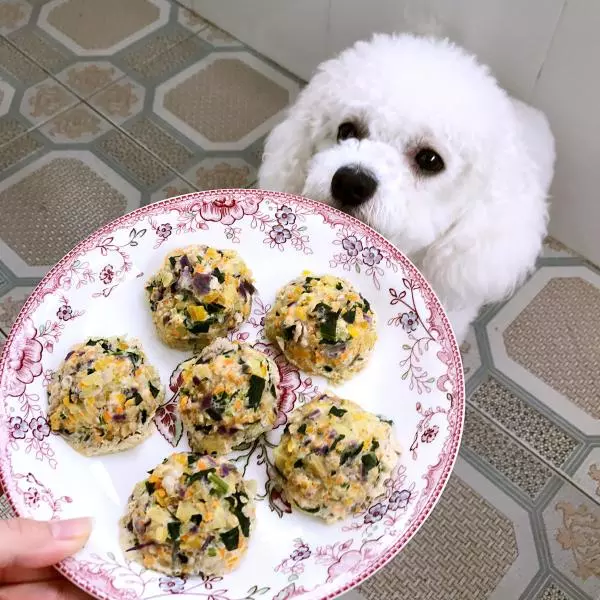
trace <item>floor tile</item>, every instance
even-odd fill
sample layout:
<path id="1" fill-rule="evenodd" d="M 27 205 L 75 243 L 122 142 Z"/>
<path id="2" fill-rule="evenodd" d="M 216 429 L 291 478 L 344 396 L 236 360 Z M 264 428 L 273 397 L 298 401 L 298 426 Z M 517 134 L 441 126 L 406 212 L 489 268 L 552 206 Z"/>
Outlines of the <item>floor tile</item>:
<path id="1" fill-rule="evenodd" d="M 106 93 L 122 101 L 107 102 L 99 93 L 88 101 L 111 121 L 116 122 L 164 161 L 201 189 L 216 187 L 249 186 L 254 183 L 261 156 L 262 143 L 267 132 L 281 116 L 281 112 L 298 92 L 299 84 L 270 64 L 218 34 L 218 30 L 204 22 L 196 36 L 187 39 L 139 68 L 130 69 L 127 76 L 107 88 Z M 128 85 L 128 92 L 118 89 Z"/>
<path id="2" fill-rule="evenodd" d="M 457 466 L 435 510 L 410 543 L 390 564 L 372 577 L 360 587 L 359 593 L 368 600 L 415 598 L 422 600 L 479 600 L 485 598 L 505 599 L 518 597 L 538 571 L 539 565 L 528 512 L 464 460 L 459 458 Z"/>
<path id="3" fill-rule="evenodd" d="M 490 377 L 473 391 L 469 401 L 478 407 L 496 421 L 500 423 L 515 435 L 519 439 L 524 441 L 537 451 L 547 460 L 556 466 L 562 466 L 577 447 L 578 441 L 544 415 L 537 411 L 515 393 L 495 379 Z"/>
<path id="4" fill-rule="evenodd" d="M 600 598 L 600 505 L 594 504 L 568 483 L 564 483 L 549 501 L 542 515 L 547 534 L 547 541 L 551 560 L 555 569 L 570 582 L 593 598 Z"/>
<path id="5" fill-rule="evenodd" d="M 33 286 L 17 286 L 12 289 L 0 297 L 0 330 L 8 334 L 21 308 L 33 289 Z"/>
<path id="6" fill-rule="evenodd" d="M 0 16 L 0 30 L 4 27 L 6 37 L 23 52 L 84 99 L 131 71 L 141 69 L 146 62 L 154 60 L 162 53 L 166 52 L 203 28 L 203 24 L 196 21 L 191 13 L 170 0 L 129 0 L 126 4 L 118 0 L 105 0 L 99 3 L 94 0 L 67 0 L 63 2 L 39 2 L 29 3 L 25 0 L 13 0 L 24 6 L 28 3 L 32 8 L 25 13 L 24 7 L 17 26 L 12 24 L 16 17 L 12 14 Z"/>
<path id="7" fill-rule="evenodd" d="M 592 269 L 585 266 L 558 266 L 542 266 L 517 293 L 486 325 L 492 356 L 493 366 L 537 399 L 550 411 L 556 413 L 587 435 L 600 435 L 600 333 L 597 316 L 600 308 L 600 276 Z"/>
<path id="8" fill-rule="evenodd" d="M 542 462 L 516 442 L 470 405 L 467 408 L 462 444 L 463 453 L 478 460 L 480 464 L 489 469 L 488 473 L 494 472 L 504 480 L 508 485 L 512 485 L 529 497 L 532 501 L 536 500 L 552 476 L 552 471 Z"/>
<path id="9" fill-rule="evenodd" d="M 36 130 L 0 148 L 0 168 L 3 158 L 6 165 L 0 183 L 0 254 L 7 267 L 18 277 L 41 277 L 51 265 L 57 261 L 81 239 L 108 221 L 147 202 L 162 184 L 170 181 L 180 187 L 181 182 L 172 170 L 86 105 L 82 102 L 58 115 Z M 31 151 L 26 157 L 22 148 Z"/>

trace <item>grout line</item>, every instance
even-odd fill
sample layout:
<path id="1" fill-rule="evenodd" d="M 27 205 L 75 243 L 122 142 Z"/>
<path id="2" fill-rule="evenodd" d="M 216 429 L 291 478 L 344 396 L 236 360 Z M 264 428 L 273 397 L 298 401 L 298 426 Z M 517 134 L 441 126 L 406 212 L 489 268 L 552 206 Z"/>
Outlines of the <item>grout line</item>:
<path id="1" fill-rule="evenodd" d="M 586 490 L 569 475 L 556 466 L 543 456 L 531 445 L 518 437 L 505 426 L 501 423 L 497 421 L 484 410 L 470 401 L 467 401 L 468 406 L 477 412 L 487 421 L 498 428 L 504 433 L 513 441 L 527 451 L 532 454 L 556 475 L 571 485 L 595 504 L 600 507 L 600 498 L 595 498 L 592 493 Z"/>

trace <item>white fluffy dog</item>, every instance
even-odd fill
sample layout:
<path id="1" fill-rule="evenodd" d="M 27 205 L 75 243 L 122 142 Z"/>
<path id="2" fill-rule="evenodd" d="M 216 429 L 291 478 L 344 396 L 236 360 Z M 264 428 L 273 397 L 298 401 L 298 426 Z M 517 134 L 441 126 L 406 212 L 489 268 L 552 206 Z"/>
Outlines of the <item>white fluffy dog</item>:
<path id="1" fill-rule="evenodd" d="M 291 192 L 328 203 L 358 218 L 379 231 L 412 259 L 432 285 L 449 313 L 459 343 L 464 339 L 469 325 L 484 304 L 506 298 L 533 268 L 547 229 L 547 195 L 554 167 L 554 141 L 544 114 L 508 96 L 489 73 L 475 58 L 450 42 L 429 37 L 376 35 L 370 42 L 359 42 L 336 58 L 323 63 L 289 111 L 286 119 L 271 132 L 266 144 L 258 185 L 263 189 Z"/>

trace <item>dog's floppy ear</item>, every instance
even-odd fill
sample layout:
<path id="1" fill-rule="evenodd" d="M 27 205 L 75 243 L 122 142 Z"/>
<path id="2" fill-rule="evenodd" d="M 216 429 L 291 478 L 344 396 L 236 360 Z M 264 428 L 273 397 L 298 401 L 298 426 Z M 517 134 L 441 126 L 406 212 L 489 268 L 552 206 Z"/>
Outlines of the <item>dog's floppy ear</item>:
<path id="1" fill-rule="evenodd" d="M 303 189 L 307 171 L 307 164 L 312 155 L 312 135 L 315 130 L 317 117 L 309 111 L 312 97 L 311 83 L 300 94 L 295 104 L 289 108 L 285 120 L 273 129 L 266 140 L 261 167 L 259 171 L 258 182 L 261 189 L 300 194 Z"/>
<path id="2" fill-rule="evenodd" d="M 467 201 L 463 212 L 457 216 L 452 226 L 426 251 L 422 264 L 424 272 L 448 310 L 462 310 L 470 306 L 503 300 L 519 286 L 534 267 L 542 245 L 548 219 L 547 190 L 552 175 L 554 152 L 552 136 L 548 128 L 549 146 L 546 150 L 551 160 L 541 161 L 528 145 L 523 129 L 515 119 L 513 131 L 507 133 L 490 154 L 482 153 L 474 163 L 470 186 L 465 191 Z"/>

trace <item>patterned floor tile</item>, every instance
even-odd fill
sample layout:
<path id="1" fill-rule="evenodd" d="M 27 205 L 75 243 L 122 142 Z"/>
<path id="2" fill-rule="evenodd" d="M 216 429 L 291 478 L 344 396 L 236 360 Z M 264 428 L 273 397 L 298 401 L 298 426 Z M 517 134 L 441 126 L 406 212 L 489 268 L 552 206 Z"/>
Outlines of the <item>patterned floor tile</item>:
<path id="1" fill-rule="evenodd" d="M 407 547 L 386 567 L 376 574 L 360 587 L 359 593 L 368 600 L 416 598 L 420 600 L 469 600 L 518 598 L 538 570 L 538 562 L 527 512 L 463 460 L 459 459 L 455 471 L 436 509 Z"/>
<path id="2" fill-rule="evenodd" d="M 466 415 L 462 446 L 463 451 L 472 453 L 478 460 L 482 461 L 528 496 L 535 501 L 546 485 L 552 477 L 552 471 L 532 454 L 516 443 L 507 435 L 492 424 L 473 408 L 468 406 Z"/>
<path id="3" fill-rule="evenodd" d="M 467 381 L 474 375 L 482 364 L 477 341 L 474 329 L 471 326 L 465 339 L 460 348 L 463 364 L 465 376 Z"/>
<path id="4" fill-rule="evenodd" d="M 0 297 L 0 330 L 8 334 L 21 308 L 33 289 L 30 285 L 26 287 L 16 287 L 12 289 L 4 295 Z"/>
<path id="5" fill-rule="evenodd" d="M 550 556 L 554 567 L 573 584 L 594 598 L 600 598 L 600 504 L 594 504 L 568 483 L 565 483 L 552 498 L 543 512 L 543 519 L 547 531 Z"/>
<path id="6" fill-rule="evenodd" d="M 572 596 L 568 595 L 559 585 L 554 582 L 551 582 L 547 584 L 536 598 L 535 600 L 572 600 Z"/>
<path id="7" fill-rule="evenodd" d="M 543 457 L 556 466 L 562 466 L 577 447 L 579 442 L 545 416 L 537 411 L 498 381 L 492 378 L 487 378 L 473 393 L 470 398 L 470 402 L 474 404 L 495 420 L 512 432 L 515 436 L 524 441 L 540 453 Z"/>
<path id="8" fill-rule="evenodd" d="M 600 434 L 600 327 L 597 317 L 600 307 L 600 276 L 585 266 L 546 266 L 541 268 L 489 322 L 487 332 L 495 366 L 555 412 L 588 435 Z"/>
<path id="9" fill-rule="evenodd" d="M 254 171 L 260 163 L 260 153 L 265 135 L 280 116 L 282 110 L 297 93 L 299 88 L 299 82 L 231 42 L 210 25 L 203 21 L 196 36 L 190 37 L 142 65 L 128 65 L 128 83 L 145 91 L 144 111 L 137 117 L 138 109 L 132 106 L 127 94 L 117 91 L 124 79 L 106 88 L 114 95 L 122 98 L 122 108 L 116 103 L 108 105 L 97 100 L 97 96 L 92 96 L 90 101 L 105 117 L 129 130 L 145 122 L 145 130 L 152 128 L 151 140 L 145 140 L 146 132 L 140 133 L 139 139 L 164 161 L 194 180 L 195 176 L 189 174 L 189 169 L 197 168 L 203 158 L 238 159 L 248 163 L 251 174 L 250 186 L 254 180 Z M 177 155 L 190 152 L 194 160 L 185 165 L 171 161 L 175 146 Z M 119 109 L 119 120 L 114 119 L 115 106 Z M 231 179 L 232 172 L 227 176 L 221 173 L 220 178 Z M 207 187 L 207 183 L 199 182 L 199 188 Z"/>
<path id="10" fill-rule="evenodd" d="M 30 9 L 16 20 L 15 10 L 0 12 L 0 29 L 14 45 L 84 99 L 128 73 L 142 69 L 144 64 L 155 59 L 203 29 L 202 23 L 192 23 L 190 13 L 170 0 L 130 0 L 124 3 L 119 0 L 106 0 L 100 3 L 93 0 L 64 0 L 27 2 L 23 0 L 3 0 L 0 7 L 12 2 L 29 5 Z"/>
<path id="11" fill-rule="evenodd" d="M 591 449 L 573 476 L 574 481 L 585 490 L 600 503 L 600 445 Z"/>

